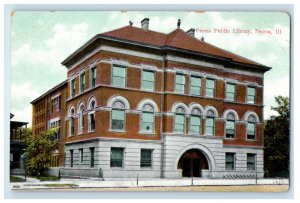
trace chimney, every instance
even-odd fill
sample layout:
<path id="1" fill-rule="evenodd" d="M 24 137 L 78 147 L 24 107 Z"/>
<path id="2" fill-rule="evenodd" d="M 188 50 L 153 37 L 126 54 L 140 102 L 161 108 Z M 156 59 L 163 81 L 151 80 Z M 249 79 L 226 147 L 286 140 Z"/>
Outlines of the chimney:
<path id="1" fill-rule="evenodd" d="M 196 29 L 192 28 L 187 31 L 185 32 L 192 37 L 195 37 L 195 30 Z"/>
<path id="2" fill-rule="evenodd" d="M 149 30 L 149 18 L 145 18 L 141 21 L 141 25 L 142 29 L 147 30 Z"/>

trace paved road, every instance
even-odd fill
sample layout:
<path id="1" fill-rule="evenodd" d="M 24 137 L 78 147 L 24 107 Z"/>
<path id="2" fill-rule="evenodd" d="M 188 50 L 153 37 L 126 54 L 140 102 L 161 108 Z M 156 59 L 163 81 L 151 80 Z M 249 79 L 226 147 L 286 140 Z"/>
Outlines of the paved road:
<path id="1" fill-rule="evenodd" d="M 63 188 L 50 188 L 46 190 L 47 189 L 36 189 L 34 190 L 45 191 L 102 191 L 131 192 L 135 191 L 140 192 L 149 192 L 162 191 L 160 192 L 167 191 L 171 191 L 194 192 L 284 192 L 288 191 L 289 187 L 288 185 L 248 185 L 244 186 L 189 186 L 167 187 L 142 187 L 120 188 L 67 188 L 69 187 Z"/>

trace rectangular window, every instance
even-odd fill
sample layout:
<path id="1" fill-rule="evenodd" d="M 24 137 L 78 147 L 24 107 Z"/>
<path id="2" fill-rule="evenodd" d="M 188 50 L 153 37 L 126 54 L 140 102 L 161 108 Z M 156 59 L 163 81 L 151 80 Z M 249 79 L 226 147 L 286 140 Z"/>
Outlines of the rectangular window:
<path id="1" fill-rule="evenodd" d="M 225 156 L 225 169 L 228 170 L 235 170 L 235 153 L 226 153 Z"/>
<path id="2" fill-rule="evenodd" d="M 95 152 L 94 147 L 91 147 L 90 150 L 90 167 L 93 168 L 94 166 L 94 150 Z"/>
<path id="3" fill-rule="evenodd" d="M 205 121 L 205 134 L 208 135 L 214 135 L 214 119 L 215 118 L 207 117 Z"/>
<path id="4" fill-rule="evenodd" d="M 184 94 L 185 86 L 185 76 L 181 74 L 176 74 L 175 77 L 175 92 L 178 93 Z"/>
<path id="5" fill-rule="evenodd" d="M 214 95 L 215 81 L 212 79 L 206 79 L 206 96 L 210 97 L 214 97 Z"/>
<path id="6" fill-rule="evenodd" d="M 200 120 L 201 120 L 199 116 L 197 116 L 191 115 L 190 118 L 190 127 L 189 132 L 192 133 L 200 133 Z"/>
<path id="7" fill-rule="evenodd" d="M 193 95 L 201 95 L 201 78 L 197 77 L 191 76 L 190 89 L 190 94 Z"/>
<path id="8" fill-rule="evenodd" d="M 142 89 L 147 90 L 152 90 L 153 92 L 154 88 L 154 72 L 148 71 L 143 70 L 142 73 Z"/>
<path id="9" fill-rule="evenodd" d="M 153 129 L 154 117 L 153 113 L 149 112 L 143 112 L 142 115 L 142 124 L 141 122 L 142 127 L 141 130 L 145 132 L 153 132 Z"/>
<path id="10" fill-rule="evenodd" d="M 80 76 L 80 92 L 83 93 L 85 88 L 85 73 L 82 73 Z"/>
<path id="11" fill-rule="evenodd" d="M 255 87 L 247 87 L 247 103 L 254 104 L 255 102 L 255 93 L 256 95 Z"/>
<path id="12" fill-rule="evenodd" d="M 115 86 L 121 87 L 125 87 L 125 68 L 123 67 L 113 66 L 112 77 L 112 85 Z"/>
<path id="13" fill-rule="evenodd" d="M 73 150 L 70 150 L 70 167 L 73 167 Z"/>
<path id="14" fill-rule="evenodd" d="M 124 149 L 122 148 L 111 148 L 111 152 L 110 167 L 123 167 L 123 155 Z"/>
<path id="15" fill-rule="evenodd" d="M 254 141 L 255 137 L 255 127 L 256 127 L 255 123 L 252 123 L 248 122 L 247 125 L 247 139 L 253 139 Z"/>
<path id="16" fill-rule="evenodd" d="M 111 115 L 112 119 L 111 124 L 111 129 L 114 130 L 124 130 L 124 110 L 121 110 L 113 109 Z"/>
<path id="17" fill-rule="evenodd" d="M 225 127 L 226 131 L 226 138 L 234 138 L 235 130 L 235 122 L 233 121 L 228 120 L 230 121 L 226 121 L 226 129 Z"/>
<path id="18" fill-rule="evenodd" d="M 227 83 L 226 86 L 226 100 L 233 101 L 235 100 L 235 85 L 233 84 Z"/>
<path id="19" fill-rule="evenodd" d="M 143 167 L 152 167 L 152 150 L 150 149 L 141 149 L 141 154 L 140 165 L 141 169 Z"/>
<path id="20" fill-rule="evenodd" d="M 92 67 L 94 68 L 91 68 L 91 88 L 95 87 L 96 83 L 96 67 Z"/>
<path id="21" fill-rule="evenodd" d="M 83 162 L 83 150 L 81 147 L 79 150 L 79 160 L 82 165 Z"/>
<path id="22" fill-rule="evenodd" d="M 256 168 L 256 155 L 254 154 L 247 154 L 247 169 L 248 171 L 255 170 Z"/>
<path id="23" fill-rule="evenodd" d="M 184 126 L 185 120 L 185 116 L 180 114 L 175 114 L 174 128 L 174 132 L 177 132 L 184 133 Z"/>
<path id="24" fill-rule="evenodd" d="M 71 82 L 71 97 L 74 97 L 75 95 L 75 88 L 76 82 L 74 78 Z"/>

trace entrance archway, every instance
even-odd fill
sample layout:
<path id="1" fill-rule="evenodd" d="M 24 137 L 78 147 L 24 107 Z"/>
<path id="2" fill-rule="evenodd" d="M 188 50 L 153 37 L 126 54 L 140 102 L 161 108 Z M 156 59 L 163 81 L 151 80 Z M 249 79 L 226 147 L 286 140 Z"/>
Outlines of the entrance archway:
<path id="1" fill-rule="evenodd" d="M 187 151 L 180 157 L 180 158 L 178 162 L 177 168 L 182 170 L 182 177 L 202 177 L 202 170 L 208 170 L 209 168 L 208 162 L 206 156 L 198 149 L 191 149 Z"/>

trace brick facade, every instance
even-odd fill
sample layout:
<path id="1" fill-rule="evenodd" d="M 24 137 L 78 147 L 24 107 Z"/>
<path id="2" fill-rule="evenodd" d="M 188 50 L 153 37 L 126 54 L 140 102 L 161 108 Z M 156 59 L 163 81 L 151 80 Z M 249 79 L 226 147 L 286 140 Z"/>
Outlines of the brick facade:
<path id="1" fill-rule="evenodd" d="M 270 69 L 245 59 L 240 59 L 235 55 L 231 55 L 237 63 L 224 62 L 223 56 L 213 59 L 206 56 L 202 58 L 189 53 L 164 50 L 160 51 L 147 47 L 141 50 L 142 45 L 138 44 L 131 46 L 126 41 L 128 37 L 116 32 L 103 35 L 103 40 L 93 42 L 86 46 L 95 46 L 94 51 L 83 47 L 80 52 L 75 52 L 62 63 L 68 68 L 66 92 L 65 112 L 60 112 L 61 121 L 65 121 L 65 128 L 64 135 L 66 167 L 85 168 L 87 161 L 92 159 L 86 158 L 82 164 L 77 159 L 71 160 L 70 152 L 76 151 L 82 147 L 88 157 L 87 146 L 95 146 L 98 157 L 95 166 L 102 169 L 104 177 L 110 178 L 115 170 L 118 177 L 128 177 L 138 174 L 146 176 L 150 174 L 139 167 L 140 153 L 141 148 L 149 148 L 153 149 L 152 166 L 154 177 L 180 177 L 189 173 L 181 168 L 184 163 L 178 161 L 181 154 L 196 149 L 205 155 L 210 169 L 203 169 L 200 176 L 215 177 L 225 177 L 229 174 L 239 174 L 243 175 L 257 173 L 261 178 L 263 174 L 262 152 L 263 142 L 263 73 Z M 124 128 L 118 131 L 112 130 L 112 109 L 115 101 L 119 101 L 124 104 Z M 147 103 L 154 108 L 153 132 L 142 131 L 142 110 Z M 121 146 L 124 151 L 123 168 L 111 168 L 109 164 L 111 147 Z M 123 67 L 125 71 L 125 87 L 117 87 L 113 85 L 112 75 L 114 66 Z M 200 120 L 200 133 L 190 133 L 190 127 L 191 112 L 195 106 L 201 111 Z M 225 154 L 228 151 L 234 152 L 240 158 L 235 169 L 231 171 L 225 170 Z M 177 107 L 184 109 L 184 132 L 180 133 L 174 131 L 174 122 Z M 142 86 L 142 74 L 145 70 L 154 72 L 154 90 L 144 90 Z M 233 138 L 226 138 L 225 129 L 228 112 L 235 115 Z M 201 94 L 196 96 L 190 94 L 191 75 L 201 78 Z M 184 94 L 176 93 L 175 88 L 175 78 L 176 73 L 184 76 Z M 245 170 L 247 161 L 245 158 L 248 153 L 256 154 L 256 168 L 252 171 Z M 251 116 L 255 118 L 255 138 L 247 139 L 247 125 Z M 235 94 L 234 101 L 226 101 L 226 84 L 229 82 L 235 85 Z M 214 132 L 212 136 L 206 133 L 206 120 L 209 115 L 209 111 L 213 113 Z M 206 96 L 206 79 L 214 79 L 214 93 L 213 97 Z M 247 87 L 255 87 L 255 102 L 251 104 L 247 103 Z M 91 68 L 96 68 L 96 80 L 95 87 L 91 86 Z M 81 73 L 85 73 L 85 86 L 84 91 L 80 92 L 80 77 Z M 194 40 L 188 35 L 177 30 L 183 40 Z M 74 98 L 70 93 L 72 80 L 76 81 Z M 106 39 L 113 34 L 124 41 L 115 43 L 113 39 Z M 90 130 L 91 115 L 92 113 L 95 121 L 94 130 Z M 79 107 L 82 103 L 84 110 L 82 116 L 79 112 Z M 90 109 L 91 101 L 95 101 L 95 110 Z M 73 123 L 74 129 L 73 135 L 69 132 Z M 135 150 L 131 158 L 125 156 Z M 135 171 L 130 175 L 125 172 L 131 170 Z M 136 38 L 137 42 L 146 39 Z M 103 147 L 103 142 L 107 142 L 107 146 Z M 224 53 L 217 49 L 217 54 Z M 83 124 L 80 129 L 81 117 Z M 73 109 L 75 115 L 70 115 Z M 224 56 L 229 57 L 228 52 Z M 129 33 L 132 28 L 128 28 Z M 159 39 L 156 43 L 160 43 Z"/>

